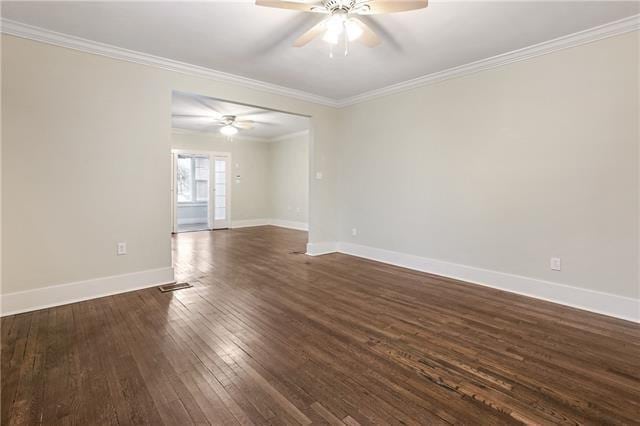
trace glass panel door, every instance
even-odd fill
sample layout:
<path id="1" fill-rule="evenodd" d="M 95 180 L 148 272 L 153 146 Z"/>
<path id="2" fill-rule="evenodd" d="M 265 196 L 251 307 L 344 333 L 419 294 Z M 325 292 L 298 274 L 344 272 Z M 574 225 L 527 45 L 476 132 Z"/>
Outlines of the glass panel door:
<path id="1" fill-rule="evenodd" d="M 229 193 L 228 188 L 229 182 L 228 173 L 229 175 L 228 157 L 220 156 L 216 156 L 214 160 L 214 192 L 215 196 L 214 207 L 214 229 L 227 228 L 229 227 L 229 212 L 228 207 Z"/>
<path id="2" fill-rule="evenodd" d="M 205 155 L 187 154 L 180 153 L 175 156 L 175 216 L 174 232 L 194 231 L 210 229 L 210 199 L 209 195 L 210 189 L 209 183 L 210 179 L 209 162 L 209 157 Z"/>

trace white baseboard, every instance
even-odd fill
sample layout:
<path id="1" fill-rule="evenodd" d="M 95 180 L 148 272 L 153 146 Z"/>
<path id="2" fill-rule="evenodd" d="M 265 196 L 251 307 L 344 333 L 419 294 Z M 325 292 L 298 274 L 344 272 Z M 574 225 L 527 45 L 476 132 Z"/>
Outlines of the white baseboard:
<path id="1" fill-rule="evenodd" d="M 10 293 L 0 296 L 1 316 L 5 316 L 47 308 L 106 296 L 166 284 L 174 281 L 174 271 L 172 267 L 167 267 L 99 278 L 46 287 L 32 290 Z"/>
<path id="2" fill-rule="evenodd" d="M 349 243 L 340 242 L 334 245 L 334 251 L 420 271 L 447 277 L 540 299 L 635 322 L 640 322 L 640 300 L 632 298 L 565 285 L 533 278 L 484 269 L 427 258 L 376 248 Z M 330 243 L 322 243 L 330 247 Z"/>
<path id="3" fill-rule="evenodd" d="M 259 219 L 237 220 L 232 220 L 231 224 L 231 228 L 242 228 L 247 227 L 262 226 L 269 225 L 269 223 L 270 219 L 264 218 Z"/>
<path id="4" fill-rule="evenodd" d="M 307 249 L 306 254 L 312 256 L 317 256 L 337 252 L 337 242 L 318 242 L 316 243 L 307 243 Z"/>
<path id="5" fill-rule="evenodd" d="M 269 224 L 275 226 L 297 230 L 308 231 L 308 224 L 303 222 L 290 221 L 278 219 L 269 219 Z"/>
<path id="6" fill-rule="evenodd" d="M 271 225 L 291 229 L 307 231 L 308 229 L 308 224 L 303 222 L 288 221 L 284 220 L 269 218 L 261 218 L 259 219 L 237 220 L 233 220 L 232 223 L 231 228 L 239 228 Z"/>

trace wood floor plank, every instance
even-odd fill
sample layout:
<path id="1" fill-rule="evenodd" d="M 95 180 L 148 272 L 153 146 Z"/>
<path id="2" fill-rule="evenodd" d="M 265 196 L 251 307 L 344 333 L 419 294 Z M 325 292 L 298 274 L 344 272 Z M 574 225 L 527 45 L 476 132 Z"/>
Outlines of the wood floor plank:
<path id="1" fill-rule="evenodd" d="M 21 365 L 19 381 L 13 405 L 13 410 L 11 414 L 11 422 L 15 424 L 33 424 L 39 422 L 42 415 L 44 359 L 46 352 L 45 342 L 47 341 L 46 336 L 48 324 L 47 323 L 48 311 L 40 311 L 34 313 L 32 317 L 31 328 L 25 349 L 25 355 Z M 36 388 L 36 392 L 32 391 Z"/>
<path id="2" fill-rule="evenodd" d="M 313 410 L 323 417 L 330 425 L 335 426 L 343 426 L 346 424 L 337 417 L 318 402 L 314 402 L 311 406 Z"/>
<path id="3" fill-rule="evenodd" d="M 640 424 L 640 325 L 468 283 L 339 254 L 311 257 L 294 253 L 305 250 L 306 232 L 269 227 L 179 234 L 173 238 L 173 258 L 177 279 L 190 281 L 194 287 L 167 294 L 147 289 L 1 319 L 1 424 L 143 424 L 282 425 L 320 424 L 341 425 L 398 424 L 410 425 L 467 424 Z"/>
<path id="4" fill-rule="evenodd" d="M 7 334 L 2 333 L 5 339 L 5 335 L 8 343 L 2 342 L 2 387 L 1 391 L 2 395 L 2 420 L 0 423 L 5 424 L 8 419 L 12 418 L 12 411 L 16 409 L 15 400 L 20 380 L 20 371 L 22 370 L 27 342 L 34 313 L 28 313 L 15 316 L 15 320 L 11 323 L 10 328 Z"/>

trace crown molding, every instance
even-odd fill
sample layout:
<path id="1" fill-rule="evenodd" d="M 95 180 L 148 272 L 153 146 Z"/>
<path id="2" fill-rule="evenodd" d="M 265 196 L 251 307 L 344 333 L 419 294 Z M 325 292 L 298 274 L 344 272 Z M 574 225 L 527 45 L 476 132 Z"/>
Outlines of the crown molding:
<path id="1" fill-rule="evenodd" d="M 568 35 L 495 56 L 473 62 L 398 83 L 339 100 L 337 107 L 341 108 L 431 84 L 476 73 L 544 55 L 558 51 L 578 46 L 606 38 L 640 30 L 640 13 L 632 16 Z"/>
<path id="2" fill-rule="evenodd" d="M 11 20 L 2 17 L 0 21 L 1 32 L 5 34 L 90 53 L 117 59 L 155 67 L 167 70 L 233 84 L 265 92 L 297 99 L 326 106 L 337 107 L 337 100 L 282 86 L 186 63 L 122 48 L 107 44 L 57 32 Z"/>
<path id="3" fill-rule="evenodd" d="M 3 18 L 0 21 L 1 32 L 6 34 L 68 48 L 172 71 L 229 83 L 265 92 L 289 97 L 330 107 L 341 108 L 443 81 L 468 75 L 589 43 L 606 38 L 640 30 L 640 13 L 629 17 L 513 51 L 426 75 L 342 99 L 333 99 L 290 88 L 190 64 L 126 49 L 21 23 Z"/>

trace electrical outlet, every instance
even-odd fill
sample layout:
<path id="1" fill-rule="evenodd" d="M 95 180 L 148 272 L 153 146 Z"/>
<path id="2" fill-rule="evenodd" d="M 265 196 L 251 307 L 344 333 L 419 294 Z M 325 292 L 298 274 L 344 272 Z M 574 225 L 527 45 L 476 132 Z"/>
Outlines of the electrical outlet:
<path id="1" fill-rule="evenodd" d="M 550 266 L 551 270 L 560 271 L 561 271 L 561 259 L 556 257 L 550 259 Z"/>
<path id="2" fill-rule="evenodd" d="M 127 243 L 125 242 L 118 242 L 117 245 L 117 254 L 118 256 L 127 254 Z"/>
<path id="3" fill-rule="evenodd" d="M 321 172 L 316 172 L 316 174 L 315 175 L 317 180 L 321 180 L 323 177 L 323 173 Z"/>
<path id="4" fill-rule="evenodd" d="M 351 232 L 352 236 L 357 236 L 357 228 L 352 228 Z"/>

